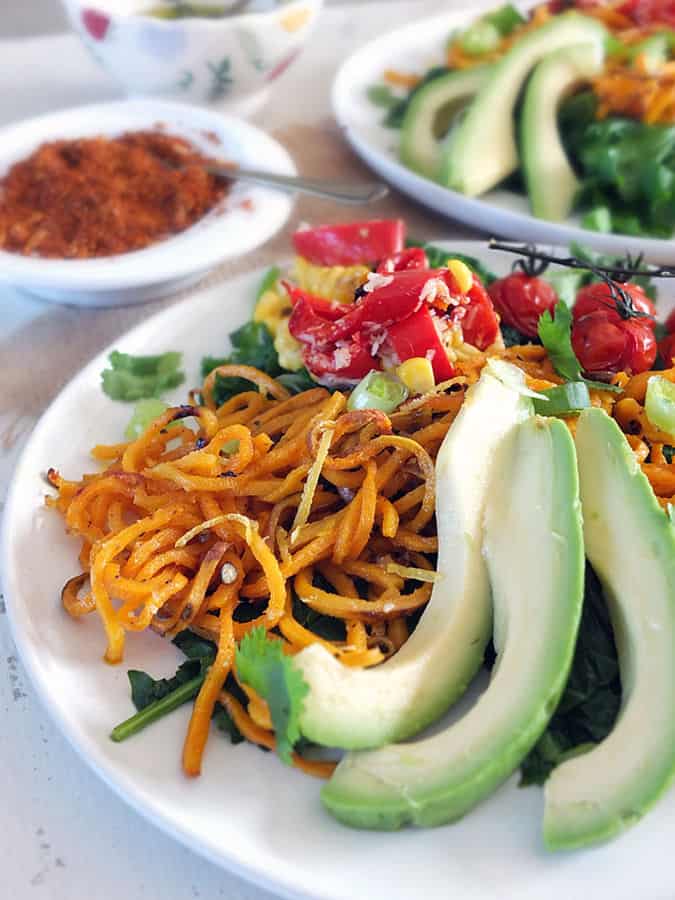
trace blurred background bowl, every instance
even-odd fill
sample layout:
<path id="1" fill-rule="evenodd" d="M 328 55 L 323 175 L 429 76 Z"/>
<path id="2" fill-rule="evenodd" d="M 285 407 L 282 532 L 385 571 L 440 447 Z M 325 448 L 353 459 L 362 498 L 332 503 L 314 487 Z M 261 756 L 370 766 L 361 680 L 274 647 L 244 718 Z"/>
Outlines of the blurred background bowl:
<path id="1" fill-rule="evenodd" d="M 172 5 L 158 0 L 63 0 L 70 21 L 96 59 L 131 96 L 152 96 L 205 106 L 217 106 L 243 116 L 256 111 L 266 100 L 272 83 L 296 58 L 310 34 L 324 0 L 258 0 L 236 4 L 240 11 L 220 18 L 200 17 L 166 19 L 147 14 L 149 10 Z"/>

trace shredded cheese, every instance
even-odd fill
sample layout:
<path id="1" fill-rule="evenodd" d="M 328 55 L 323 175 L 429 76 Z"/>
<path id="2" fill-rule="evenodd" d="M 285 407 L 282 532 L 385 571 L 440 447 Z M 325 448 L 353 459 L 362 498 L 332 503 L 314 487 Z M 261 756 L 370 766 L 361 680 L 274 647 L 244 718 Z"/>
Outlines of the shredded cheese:
<path id="1" fill-rule="evenodd" d="M 323 466 L 329 452 L 333 434 L 334 422 L 327 422 L 324 426 L 324 431 L 320 439 L 315 460 L 308 471 L 300 503 L 298 507 L 291 531 L 291 545 L 295 542 L 301 529 L 308 521 L 314 497 Z"/>

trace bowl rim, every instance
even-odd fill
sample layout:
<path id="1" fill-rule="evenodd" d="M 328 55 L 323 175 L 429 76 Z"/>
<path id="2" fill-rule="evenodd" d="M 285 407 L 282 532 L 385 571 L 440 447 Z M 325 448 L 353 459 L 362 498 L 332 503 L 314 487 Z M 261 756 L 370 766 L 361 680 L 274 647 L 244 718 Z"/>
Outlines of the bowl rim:
<path id="1" fill-rule="evenodd" d="M 293 11 L 298 8 L 305 8 L 315 16 L 324 4 L 324 0 L 290 0 L 290 2 L 282 4 L 266 12 L 242 12 L 232 16 L 212 17 L 188 17 L 181 19 L 162 19 L 142 12 L 132 13 L 117 13 L 100 10 L 113 21 L 119 23 L 125 21 L 137 21 L 150 22 L 161 28 L 189 27 L 195 30 L 201 30 L 226 25 L 241 25 L 244 21 L 248 24 L 263 23 L 274 20 Z M 81 8 L 87 6 L 87 0 L 65 0 L 67 6 Z M 306 24 L 311 24 L 311 19 Z"/>
<path id="2" fill-rule="evenodd" d="M 44 286 L 57 290 L 99 291 L 141 287 L 186 278 L 253 249 L 270 238 L 282 227 L 290 214 L 293 202 L 291 195 L 248 184 L 226 196 L 235 200 L 223 213 L 212 210 L 185 230 L 139 249 L 120 254 L 84 259 L 59 259 L 31 256 L 0 250 L 0 282 L 22 287 Z M 212 131 L 221 136 L 236 135 L 243 148 L 254 148 L 258 158 L 263 157 L 263 165 L 282 174 L 296 175 L 297 171 L 290 154 L 283 146 L 259 128 L 232 115 L 186 104 L 148 99 L 130 99 L 73 107 L 22 120 L 0 130 L 0 175 L 14 162 L 27 156 L 43 143 L 63 137 L 58 128 L 64 128 L 66 138 L 75 136 L 78 121 L 83 122 L 82 137 L 97 134 L 111 135 L 165 123 L 169 132 L 195 140 L 197 134 Z M 17 145 L 23 148 L 17 155 Z"/>

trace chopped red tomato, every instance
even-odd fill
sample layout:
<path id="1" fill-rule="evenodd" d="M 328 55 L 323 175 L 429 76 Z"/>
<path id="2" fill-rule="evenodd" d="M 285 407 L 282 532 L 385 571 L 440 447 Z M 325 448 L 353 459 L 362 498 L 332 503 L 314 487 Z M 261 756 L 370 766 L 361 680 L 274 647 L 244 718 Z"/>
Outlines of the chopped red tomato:
<path id="1" fill-rule="evenodd" d="M 297 253 L 315 265 L 326 266 L 344 266 L 360 264 L 370 264 L 399 253 L 403 250 L 405 241 L 405 223 L 400 219 L 394 220 L 376 220 L 337 225 L 329 225 L 297 231 L 293 237 L 294 246 Z"/>
<path id="2" fill-rule="evenodd" d="M 664 337 L 658 344 L 659 355 L 660 355 L 666 367 L 670 367 L 674 364 L 675 358 L 675 333 L 671 332 Z"/>
<path id="3" fill-rule="evenodd" d="M 479 279 L 474 275 L 473 284 L 468 294 L 468 304 L 456 307 L 451 314 L 451 321 L 461 324 L 464 341 L 482 350 L 493 344 L 500 334 L 498 317 L 491 299 Z"/>
<path id="4" fill-rule="evenodd" d="M 387 257 L 380 261 L 376 271 L 382 274 L 386 274 L 399 271 L 411 269 L 428 269 L 429 265 L 427 256 L 424 250 L 419 247 L 412 247 Z"/>
<path id="5" fill-rule="evenodd" d="M 401 363 L 409 359 L 419 357 L 427 358 L 431 363 L 436 381 L 440 382 L 453 377 L 454 369 L 448 357 L 435 323 L 433 314 L 427 306 L 423 306 L 414 314 L 407 319 L 391 326 L 387 330 L 387 343 L 397 357 L 397 362 Z"/>
<path id="6" fill-rule="evenodd" d="M 371 371 L 381 369 L 381 362 L 372 352 L 364 337 L 356 333 L 352 338 L 339 342 L 331 348 L 320 348 L 307 344 L 302 344 L 302 355 L 306 368 L 318 379 L 327 384 L 343 382 L 357 382 Z"/>

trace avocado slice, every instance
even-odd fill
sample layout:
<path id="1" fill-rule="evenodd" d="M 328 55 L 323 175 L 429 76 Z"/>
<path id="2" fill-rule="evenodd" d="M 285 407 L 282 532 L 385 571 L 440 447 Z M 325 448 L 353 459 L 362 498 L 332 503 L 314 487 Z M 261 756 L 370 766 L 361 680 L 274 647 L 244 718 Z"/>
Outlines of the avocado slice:
<path id="1" fill-rule="evenodd" d="M 488 566 L 494 605 L 494 639 L 498 654 L 490 685 L 474 706 L 463 718 L 432 737 L 344 757 L 322 792 L 322 800 L 336 818 L 355 827 L 392 830 L 408 823 L 430 827 L 459 819 L 513 772 L 545 729 L 565 685 L 572 660 L 583 599 L 584 552 L 574 445 L 566 424 L 554 418 L 532 417 L 514 428 L 497 455 L 485 520 L 484 554 Z"/>
<path id="2" fill-rule="evenodd" d="M 561 102 L 580 85 L 600 72 L 603 64 L 603 47 L 597 42 L 572 46 L 546 56 L 537 66 L 527 85 L 520 121 L 521 162 L 531 210 L 536 217 L 552 221 L 561 221 L 567 218 L 572 208 L 580 184 L 564 150 L 558 126 L 558 109 Z"/>
<path id="3" fill-rule="evenodd" d="M 437 569 L 444 577 L 434 585 L 431 597 L 413 634 L 393 657 L 377 668 L 361 670 L 344 666 L 317 643 L 303 650 L 293 658 L 310 688 L 301 719 L 301 734 L 317 743 L 349 749 L 371 748 L 411 736 L 438 718 L 465 690 L 480 666 L 491 630 L 492 616 L 487 570 L 481 552 L 484 507 L 496 449 L 515 424 L 531 414 L 530 400 L 486 371 L 471 388 L 440 449 L 436 460 L 436 512 L 439 547 Z M 509 366 L 515 378 L 523 376 L 517 368 Z"/>
<path id="4" fill-rule="evenodd" d="M 623 693 L 621 713 L 610 735 L 595 748 L 564 763 L 554 770 L 545 787 L 544 840 L 549 849 L 569 849 L 605 840 L 636 822 L 662 793 L 675 772 L 675 529 L 660 505 L 618 425 L 603 411 L 595 408 L 580 413 L 576 434 L 586 553 L 602 583 L 615 633 Z"/>
<path id="5" fill-rule="evenodd" d="M 470 69 L 454 71 L 434 79 L 415 93 L 408 106 L 402 124 L 400 147 L 400 158 L 405 165 L 429 178 L 435 179 L 439 177 L 443 143 L 451 138 L 453 122 L 488 79 L 492 66 L 478 66 Z"/>
<path id="6" fill-rule="evenodd" d="M 441 179 L 447 186 L 470 196 L 477 196 L 491 189 L 518 168 L 519 160 L 514 131 L 514 110 L 518 97 L 531 70 L 541 58 L 556 50 L 582 43 L 593 43 L 603 47 L 607 32 L 598 21 L 574 12 L 569 12 L 555 17 L 545 25 L 526 34 L 494 67 L 490 78 L 476 96 L 444 155 Z"/>

